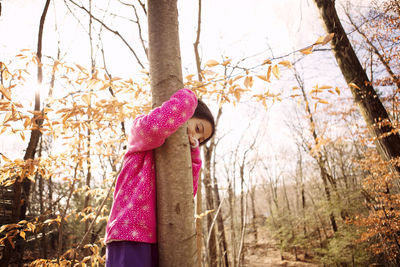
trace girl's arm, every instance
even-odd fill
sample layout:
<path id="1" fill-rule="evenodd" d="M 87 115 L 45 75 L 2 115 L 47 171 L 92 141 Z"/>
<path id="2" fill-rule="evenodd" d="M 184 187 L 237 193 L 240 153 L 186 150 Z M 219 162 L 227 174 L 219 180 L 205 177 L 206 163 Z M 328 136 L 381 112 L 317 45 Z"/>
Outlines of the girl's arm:
<path id="1" fill-rule="evenodd" d="M 128 152 L 135 152 L 151 150 L 160 146 L 165 142 L 166 138 L 174 132 L 190 118 L 191 118 L 197 106 L 197 97 L 191 90 L 183 88 L 173 94 L 169 100 L 165 102 L 159 107 L 153 110 L 147 115 L 142 115 L 136 118 L 131 128 L 129 141 L 128 142 Z"/>
<path id="2" fill-rule="evenodd" d="M 192 168 L 193 180 L 193 195 L 195 196 L 197 192 L 198 182 L 199 174 L 201 167 L 202 163 L 200 153 L 200 148 L 198 147 L 191 149 Z"/>

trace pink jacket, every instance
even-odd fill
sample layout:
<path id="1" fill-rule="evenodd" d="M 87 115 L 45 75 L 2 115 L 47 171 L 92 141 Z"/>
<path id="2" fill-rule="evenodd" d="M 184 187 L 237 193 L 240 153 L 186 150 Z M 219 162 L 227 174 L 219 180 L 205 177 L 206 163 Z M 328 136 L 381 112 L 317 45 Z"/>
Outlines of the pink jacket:
<path id="1" fill-rule="evenodd" d="M 133 241 L 151 243 L 157 243 L 156 224 L 156 207 L 155 168 L 154 149 L 160 146 L 165 142 L 166 138 L 174 132 L 187 121 L 191 118 L 197 106 L 197 99 L 194 93 L 187 89 L 181 89 L 160 107 L 156 108 L 147 115 L 142 115 L 136 118 L 132 126 L 128 143 L 128 150 L 124 157 L 123 167 L 117 179 L 114 194 L 114 198 L 106 229 L 105 243 L 113 241 Z M 198 175 L 201 167 L 200 148 L 191 149 L 194 196 L 197 191 Z"/>

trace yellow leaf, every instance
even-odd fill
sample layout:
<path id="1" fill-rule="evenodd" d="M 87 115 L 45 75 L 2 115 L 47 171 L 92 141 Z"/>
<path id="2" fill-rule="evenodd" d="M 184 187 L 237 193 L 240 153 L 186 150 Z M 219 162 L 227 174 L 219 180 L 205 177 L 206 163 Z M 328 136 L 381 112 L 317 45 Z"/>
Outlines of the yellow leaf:
<path id="1" fill-rule="evenodd" d="M 10 120 L 12 116 L 12 112 L 7 112 L 3 121 L 3 125 L 4 124 Z"/>
<path id="2" fill-rule="evenodd" d="M 13 102 L 14 105 L 19 108 L 23 108 L 23 107 L 20 103 L 16 102 Z"/>
<path id="3" fill-rule="evenodd" d="M 24 125 L 25 130 L 30 124 L 31 122 L 31 120 L 28 116 L 25 120 Z"/>
<path id="4" fill-rule="evenodd" d="M 3 134 L 7 129 L 7 127 L 2 127 L 1 131 L 0 129 L 0 134 Z"/>
<path id="5" fill-rule="evenodd" d="M 9 91 L 5 88 L 4 87 L 4 86 L 0 84 L 0 91 L 7 99 L 11 101 L 11 95 Z"/>
<path id="6" fill-rule="evenodd" d="M 248 88 L 252 87 L 253 83 L 253 80 L 251 76 L 246 76 L 244 83 L 245 87 Z"/>
<path id="7" fill-rule="evenodd" d="M 270 82 L 265 75 L 258 75 L 255 77 L 259 77 L 258 78 L 263 80 L 267 82 Z"/>
<path id="8" fill-rule="evenodd" d="M 110 87 L 111 87 L 111 84 L 109 83 L 105 83 L 101 86 L 103 87 L 101 87 L 97 90 L 101 91 Z"/>
<path id="9" fill-rule="evenodd" d="M 272 72 L 277 79 L 280 79 L 280 71 L 278 65 L 274 65 L 273 70 L 272 68 Z"/>
<path id="10" fill-rule="evenodd" d="M 234 94 L 238 102 L 240 101 L 241 95 L 239 91 L 237 89 L 236 91 L 235 89 Z"/>
<path id="11" fill-rule="evenodd" d="M 45 224 L 49 224 L 55 221 L 53 220 L 55 219 L 48 219 L 43 222 Z"/>
<path id="12" fill-rule="evenodd" d="M 90 96 L 86 94 L 81 96 L 83 97 L 82 98 L 84 102 L 88 105 L 92 104 L 90 103 L 91 101 L 90 100 Z"/>
<path id="13" fill-rule="evenodd" d="M 286 67 L 291 68 L 292 68 L 292 65 L 290 61 L 285 60 L 278 63 L 279 64 L 280 64 Z"/>
<path id="14" fill-rule="evenodd" d="M 294 90 L 300 89 L 300 87 L 296 86 L 295 86 L 291 89 Z"/>
<path id="15" fill-rule="evenodd" d="M 23 132 L 20 132 L 21 139 L 24 141 L 25 141 L 25 136 Z"/>
<path id="16" fill-rule="evenodd" d="M 9 69 L 4 69 L 2 73 L 3 78 L 4 80 L 8 80 L 9 79 L 11 75 L 8 70 Z"/>
<path id="17" fill-rule="evenodd" d="M 233 59 L 229 59 L 225 61 L 221 64 L 224 66 L 227 66 L 232 60 Z"/>
<path id="18" fill-rule="evenodd" d="M 271 73 L 272 68 L 271 65 L 268 67 L 267 76 L 267 80 L 270 81 Z"/>
<path id="19" fill-rule="evenodd" d="M 25 232 L 22 231 L 19 233 L 21 237 L 25 240 L 25 236 L 26 236 Z"/>
<path id="20" fill-rule="evenodd" d="M 349 86 L 355 88 L 360 89 L 357 85 L 353 83 L 349 83 Z"/>
<path id="21" fill-rule="evenodd" d="M 28 229 L 32 232 L 35 230 L 36 226 L 34 224 L 30 223 L 27 224 Z"/>
<path id="22" fill-rule="evenodd" d="M 187 75 L 185 78 L 185 79 L 189 80 L 193 80 L 191 79 L 195 76 L 192 74 L 191 75 Z"/>
<path id="23" fill-rule="evenodd" d="M 213 67 L 219 65 L 219 64 L 216 60 L 210 59 L 212 60 L 208 60 L 205 64 L 206 67 Z"/>
<path id="24" fill-rule="evenodd" d="M 325 104 L 329 104 L 329 102 L 325 100 L 321 99 L 317 102 Z"/>
<path id="25" fill-rule="evenodd" d="M 315 45 L 322 44 L 325 37 L 324 36 L 320 36 L 314 44 Z"/>
<path id="26" fill-rule="evenodd" d="M 113 77 L 110 81 L 112 82 L 120 80 L 122 80 L 122 78 L 118 77 Z"/>
<path id="27" fill-rule="evenodd" d="M 273 63 L 270 61 L 272 60 L 267 59 L 263 61 L 262 65 L 269 64 Z"/>
<path id="28" fill-rule="evenodd" d="M 334 36 L 334 33 L 329 33 L 331 34 L 326 35 L 323 40 L 321 44 L 321 45 L 325 45 L 326 44 L 332 40 Z"/>
<path id="29" fill-rule="evenodd" d="M 78 64 L 74 64 L 84 73 L 87 74 L 88 73 L 86 69 Z"/>
<path id="30" fill-rule="evenodd" d="M 232 82 L 234 82 L 242 78 L 243 76 L 240 75 L 238 76 L 234 78 L 233 78 Z"/>
<path id="31" fill-rule="evenodd" d="M 306 48 L 300 50 L 300 52 L 307 55 L 312 53 L 313 47 L 314 46 L 310 46 Z"/>
<path id="32" fill-rule="evenodd" d="M 330 89 L 333 87 L 331 86 L 325 86 L 327 85 L 319 87 L 319 89 Z"/>
<path id="33" fill-rule="evenodd" d="M 201 72 L 203 73 L 203 74 L 211 76 L 213 75 L 217 75 L 216 74 L 215 72 L 208 69 Z"/>
<path id="34" fill-rule="evenodd" d="M 336 87 L 335 90 L 336 91 L 338 95 L 340 95 L 340 91 L 338 87 Z"/>
<path id="35" fill-rule="evenodd" d="M 10 158 L 9 160 L 5 155 L 1 153 L 2 159 L 7 162 L 10 162 Z"/>

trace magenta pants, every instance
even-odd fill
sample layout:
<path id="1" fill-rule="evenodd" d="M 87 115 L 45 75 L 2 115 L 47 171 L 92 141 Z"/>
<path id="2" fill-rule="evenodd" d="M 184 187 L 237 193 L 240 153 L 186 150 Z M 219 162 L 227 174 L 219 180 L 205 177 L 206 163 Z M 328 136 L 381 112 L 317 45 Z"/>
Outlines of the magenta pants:
<path id="1" fill-rule="evenodd" d="M 106 267 L 158 267 L 158 249 L 157 244 L 146 243 L 129 241 L 116 241 L 109 243 L 106 247 Z"/>

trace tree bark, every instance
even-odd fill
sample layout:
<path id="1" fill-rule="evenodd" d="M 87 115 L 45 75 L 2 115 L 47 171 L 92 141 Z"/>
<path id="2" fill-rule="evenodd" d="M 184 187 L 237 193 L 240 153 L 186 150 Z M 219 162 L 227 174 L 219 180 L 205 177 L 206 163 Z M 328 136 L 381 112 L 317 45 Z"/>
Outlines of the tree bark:
<path id="1" fill-rule="evenodd" d="M 159 260 L 160 266 L 193 266 L 197 265 L 196 236 L 194 222 L 194 215 L 193 192 L 191 164 L 186 124 L 167 139 L 163 145 L 155 151 L 157 183 L 157 223 L 159 254 Z M 177 0 L 148 0 L 149 52 L 150 71 L 153 107 L 159 106 L 175 92 L 183 87 L 179 41 Z"/>
<path id="2" fill-rule="evenodd" d="M 255 194 L 256 194 L 255 190 L 255 186 L 254 184 L 251 188 L 250 195 L 252 207 L 252 229 L 254 237 L 254 242 L 256 246 L 258 242 L 257 219 L 257 217 L 255 203 Z"/>
<path id="3" fill-rule="evenodd" d="M 204 146 L 204 156 L 205 154 L 204 161 L 205 166 L 204 171 L 204 183 L 206 195 L 206 206 L 207 210 L 215 210 L 217 207 L 214 202 L 213 185 L 212 185 L 210 169 L 211 171 L 211 156 L 213 152 L 214 146 L 214 137 L 208 146 Z M 207 229 L 210 234 L 208 246 L 205 250 L 208 250 L 208 254 L 209 266 L 217 266 L 218 259 L 217 254 L 217 250 L 216 229 L 212 226 L 214 226 L 213 221 L 213 216 L 207 215 Z M 210 230 L 211 226 L 213 228 Z"/>
<path id="4" fill-rule="evenodd" d="M 354 100 L 359 107 L 360 111 L 363 116 L 372 137 L 374 137 L 378 152 L 384 160 L 390 160 L 400 156 L 400 135 L 394 130 L 387 112 L 376 93 L 360 63 L 341 24 L 335 8 L 335 0 L 314 0 L 319 10 L 320 15 L 324 23 L 326 32 L 335 34 L 331 42 L 331 46 L 336 60 L 347 83 L 353 83 L 359 87 L 350 86 Z M 400 174 L 400 166 L 394 166 L 391 168 Z"/>

